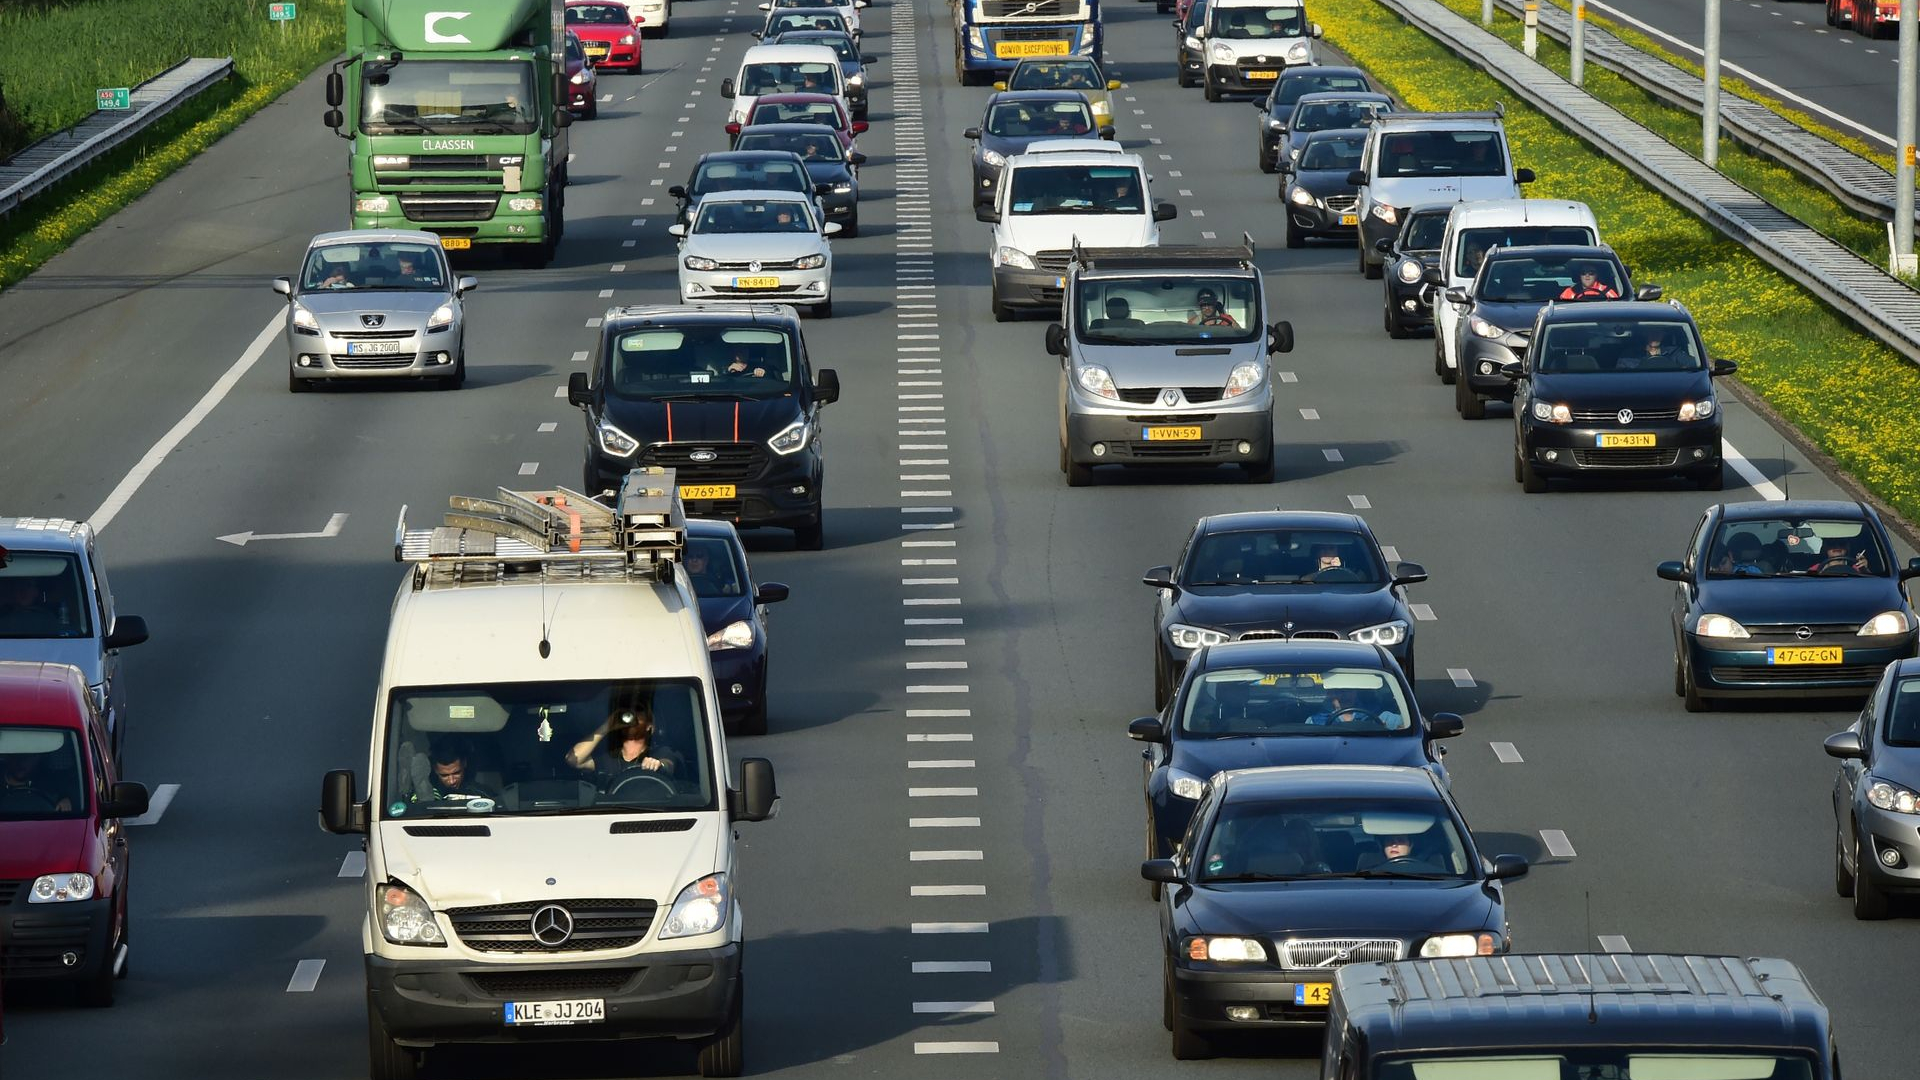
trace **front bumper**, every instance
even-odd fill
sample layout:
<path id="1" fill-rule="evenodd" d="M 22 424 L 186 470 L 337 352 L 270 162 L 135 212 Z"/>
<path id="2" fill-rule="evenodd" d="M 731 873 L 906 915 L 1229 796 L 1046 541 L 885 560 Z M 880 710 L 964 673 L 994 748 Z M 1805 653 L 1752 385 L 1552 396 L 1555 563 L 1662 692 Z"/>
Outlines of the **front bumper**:
<path id="1" fill-rule="evenodd" d="M 1720 469 L 1722 425 L 1717 415 L 1708 421 L 1635 424 L 1631 427 L 1587 424 L 1552 425 L 1526 417 L 1521 420 L 1522 450 L 1528 461 L 1542 474 L 1562 476 L 1625 473 L 1631 472 L 1654 475 L 1698 473 Z M 1655 446 L 1648 448 L 1600 448 L 1597 442 L 1601 434 L 1654 434 Z"/>
<path id="2" fill-rule="evenodd" d="M 28 904 L 28 882 L 18 889 L 11 904 L 0 910 L 0 980 L 8 984 L 30 981 L 81 981 L 97 975 L 101 965 L 113 962 L 109 950 L 113 921 L 114 897 L 98 897 L 85 901 L 56 904 Z"/>
<path id="3" fill-rule="evenodd" d="M 463 350 L 463 328 L 457 320 L 442 331 L 417 330 L 406 338 L 381 339 L 382 344 L 395 341 L 404 350 L 397 353 L 361 356 L 348 355 L 348 346 L 353 343 L 326 329 L 313 333 L 288 328 L 286 334 L 290 365 L 295 375 L 310 379 L 331 379 L 451 377 Z"/>
<path id="4" fill-rule="evenodd" d="M 641 67 L 641 48 L 637 43 L 633 45 L 612 45 L 609 50 L 596 65 L 596 70 L 633 70 Z"/>
<path id="5" fill-rule="evenodd" d="M 721 709 L 725 719 L 734 720 L 760 705 L 766 666 L 766 648 L 764 640 L 757 636 L 754 645 L 745 649 L 729 649 L 708 652 Z"/>
<path id="6" fill-rule="evenodd" d="M 1175 964 L 1173 971 L 1175 1009 L 1188 1027 L 1202 1029 L 1236 1029 L 1323 1026 L 1328 1012 L 1327 1006 L 1296 1004 L 1297 988 L 1332 982 L 1332 970 L 1291 972 L 1277 969 L 1258 971 L 1209 971 L 1189 969 Z M 1253 1006 L 1256 1018 L 1249 1020 L 1229 1020 L 1226 1010 L 1230 1006 Z"/>
<path id="7" fill-rule="evenodd" d="M 1074 463 L 1088 465 L 1176 465 L 1256 464 L 1270 460 L 1273 444 L 1273 423 L 1270 394 L 1261 396 L 1263 406 L 1250 409 L 1187 414 L 1164 414 L 1113 412 L 1069 412 L 1066 419 L 1068 456 Z M 1156 426 L 1200 426 L 1201 439 L 1176 441 L 1147 441 L 1144 429 Z"/>
<path id="8" fill-rule="evenodd" d="M 994 289 L 1003 304 L 1015 307 L 1058 310 L 1062 303 L 1064 279 L 1061 275 L 1042 270 L 1028 270 L 1005 265 L 996 265 L 992 272 Z"/>
<path id="9" fill-rule="evenodd" d="M 1867 876 L 1885 891 L 1901 893 L 1920 893 L 1920 818 L 1879 809 L 1861 799 L 1859 803 L 1860 864 L 1855 873 Z M 1896 851 L 1900 856 L 1897 866 L 1889 867 L 1881 861 L 1884 851 Z"/>
<path id="10" fill-rule="evenodd" d="M 1460 352 L 1459 378 L 1465 380 L 1468 390 L 1482 398 L 1511 401 L 1514 395 L 1515 383 L 1500 373 L 1505 364 L 1517 362 L 1520 357 L 1512 349 L 1498 341 L 1482 337 L 1465 327 Z"/>
<path id="11" fill-rule="evenodd" d="M 694 476 L 683 470 L 678 477 L 682 483 L 732 483 L 736 490 L 734 497 L 725 499 L 684 499 L 685 514 L 690 517 L 725 519 L 741 527 L 791 527 L 808 525 L 820 519 L 823 462 L 814 445 L 790 455 L 768 455 L 769 460 L 750 477 Z M 589 434 L 584 473 L 587 493 L 618 489 L 626 474 L 640 463 L 639 456 L 619 458 L 603 453 Z"/>
<path id="12" fill-rule="evenodd" d="M 1920 634 L 1913 633 L 1865 638 L 1852 634 L 1816 634 L 1807 639 L 1702 639 L 1690 632 L 1686 636 L 1690 664 L 1699 694 L 1716 697 L 1752 696 L 1756 697 L 1849 695 L 1868 692 L 1891 662 L 1919 655 Z M 1838 646 L 1842 651 L 1841 664 L 1770 664 L 1768 660 L 1772 647 Z"/>
<path id="13" fill-rule="evenodd" d="M 814 270 L 784 270 L 765 274 L 780 279 L 776 288 L 740 288 L 734 282 L 746 275 L 739 271 L 691 271 L 682 266 L 680 273 L 680 294 L 685 303 L 784 303 L 803 307 L 823 303 L 831 299 L 831 264 Z"/>
<path id="14" fill-rule="evenodd" d="M 568 83 L 568 109 L 575 112 L 583 112 L 593 107 L 597 93 L 597 84 L 576 85 Z"/>
<path id="15" fill-rule="evenodd" d="M 1430 329 L 1432 325 L 1431 306 L 1422 301 L 1424 282 L 1417 280 L 1410 284 L 1403 281 L 1389 268 L 1386 278 L 1386 301 L 1401 326 L 1406 329 Z"/>
<path id="16" fill-rule="evenodd" d="M 1318 204 L 1302 205 L 1294 202 L 1289 196 L 1284 202 L 1290 225 L 1296 232 L 1314 236 L 1352 240 L 1358 234 L 1358 220 L 1356 211 L 1341 211 Z"/>
<path id="17" fill-rule="evenodd" d="M 1383 265 L 1385 258 L 1376 248 L 1380 239 L 1390 239 L 1398 234 L 1398 222 L 1388 223 L 1370 212 L 1363 202 L 1357 211 L 1360 215 L 1359 230 L 1359 244 L 1362 257 L 1370 267 Z"/>
<path id="18" fill-rule="evenodd" d="M 370 1008 L 377 1009 L 393 1040 L 408 1046 L 430 1046 L 437 1043 L 503 1043 L 642 1038 L 702 1038 L 717 1032 L 727 1021 L 741 973 L 741 946 L 735 943 L 716 948 L 647 953 L 612 960 L 550 964 L 492 964 L 462 960 L 396 961 L 371 954 L 364 959 Z M 604 998 L 606 1019 L 599 1023 L 545 1027 L 510 1027 L 502 1021 L 507 1002 L 566 999 Z"/>
<path id="19" fill-rule="evenodd" d="M 828 221 L 843 222 L 851 220 L 855 217 L 858 196 L 857 189 L 845 193 L 832 192 L 819 198 Z"/>

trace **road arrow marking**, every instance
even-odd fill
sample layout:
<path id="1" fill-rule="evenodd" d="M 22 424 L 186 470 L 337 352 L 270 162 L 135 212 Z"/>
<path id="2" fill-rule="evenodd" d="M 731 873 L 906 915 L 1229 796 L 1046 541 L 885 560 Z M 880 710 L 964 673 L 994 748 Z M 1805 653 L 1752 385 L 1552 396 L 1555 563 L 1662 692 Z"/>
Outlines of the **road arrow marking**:
<path id="1" fill-rule="evenodd" d="M 261 534 L 250 531 L 218 536 L 217 540 L 237 546 L 244 546 L 252 541 L 321 538 L 330 538 L 340 534 L 349 515 L 343 512 L 331 515 L 325 527 L 320 531 L 273 534 Z"/>

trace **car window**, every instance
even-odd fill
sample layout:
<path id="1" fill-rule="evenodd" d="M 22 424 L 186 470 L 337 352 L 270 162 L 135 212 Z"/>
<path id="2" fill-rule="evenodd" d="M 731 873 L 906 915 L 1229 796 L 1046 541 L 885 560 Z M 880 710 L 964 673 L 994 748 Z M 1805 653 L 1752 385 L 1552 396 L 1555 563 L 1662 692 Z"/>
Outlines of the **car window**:
<path id="1" fill-rule="evenodd" d="M 1284 77 L 1274 91 L 1273 99 L 1274 111 L 1283 116 L 1303 96 L 1310 93 L 1333 91 L 1369 91 L 1373 89 L 1363 77 L 1347 74 L 1326 74 L 1320 73 L 1293 75 L 1289 72 L 1289 77 Z"/>
<path id="2" fill-rule="evenodd" d="M 820 45 L 833 49 L 837 57 L 843 61 L 855 61 L 859 59 L 859 55 L 850 39 L 843 33 L 832 33 L 791 35 L 791 31 L 779 44 L 797 44 Z"/>
<path id="3" fill-rule="evenodd" d="M 1022 138 L 1049 136 L 1069 137 L 1087 134 L 1093 130 L 1091 110 L 1083 100 L 997 103 L 990 108 L 985 127 L 988 133 L 999 137 Z"/>
<path id="4" fill-rule="evenodd" d="M 570 25 L 631 25 L 631 17 L 626 7 L 610 4 L 582 4 L 567 6 L 565 12 L 565 22 Z"/>
<path id="5" fill-rule="evenodd" d="M 737 562 L 733 545 L 720 537 L 690 537 L 687 542 L 684 566 L 693 585 L 696 595 L 703 598 L 716 597 L 736 597 L 743 594 L 744 570 Z"/>
<path id="6" fill-rule="evenodd" d="M 608 376 L 608 393 L 614 397 L 632 400 L 758 399 L 793 395 L 794 344 L 786 332 L 774 329 L 690 323 L 676 328 L 647 328 L 615 336 Z"/>
<path id="7" fill-rule="evenodd" d="M 1434 251 L 1441 247 L 1448 218 L 1450 211 L 1437 211 L 1414 215 L 1409 221 L 1401 245 L 1404 250 Z"/>
<path id="8" fill-rule="evenodd" d="M 566 38 L 565 44 L 566 58 L 575 65 L 584 65 L 584 52 L 578 38 L 570 32 Z"/>
<path id="9" fill-rule="evenodd" d="M 775 15 L 770 19 L 765 36 L 773 36 L 785 31 L 799 29 L 822 30 L 846 30 L 847 24 L 842 15 L 835 13 L 799 13 Z"/>
<path id="10" fill-rule="evenodd" d="M 840 162 L 843 158 L 840 141 L 830 133 L 815 134 L 784 132 L 754 133 L 744 131 L 736 147 L 741 150 L 774 150 L 795 152 L 805 161 L 822 162 Z"/>
<path id="11" fill-rule="evenodd" d="M 90 759 L 93 797 L 96 804 L 104 802 L 108 796 L 107 779 L 108 773 L 99 740 L 91 727 L 85 736 Z"/>
<path id="12" fill-rule="evenodd" d="M 331 291 L 360 288 L 394 291 L 447 291 L 447 278 L 444 257 L 439 247 L 410 242 L 377 242 L 323 245 L 310 250 L 301 277 L 301 291 Z"/>
<path id="13" fill-rule="evenodd" d="M 1888 746 L 1905 747 L 1920 747 L 1920 678 L 1897 679 L 1892 689 L 1891 699 L 1886 708 L 1886 720 L 1882 739 Z"/>
<path id="14" fill-rule="evenodd" d="M 1642 321 L 1608 320 L 1591 322 L 1550 322 L 1531 357 L 1536 371 L 1544 373 L 1594 374 L 1704 371 L 1702 357 L 1690 324 L 1678 321 Z"/>
<path id="15" fill-rule="evenodd" d="M 87 811 L 84 774 L 76 732 L 70 729 L 23 725 L 0 726 L 0 821 L 40 820 L 82 817 Z"/>
<path id="16" fill-rule="evenodd" d="M 1503 176 L 1507 170 L 1498 132 L 1482 130 L 1409 130 L 1391 132 L 1383 136 L 1377 175 L 1383 178 L 1422 176 Z"/>
<path id="17" fill-rule="evenodd" d="M 1197 675 L 1187 689 L 1179 719 L 1181 733 L 1200 738 L 1308 736 L 1378 736 L 1410 731 L 1413 717 L 1396 679 L 1382 670 L 1355 668 L 1304 668 L 1290 664 L 1220 669 Z"/>
<path id="18" fill-rule="evenodd" d="M 1777 577 L 1888 576 L 1890 560 L 1876 533 L 1862 519 L 1778 519 L 1723 520 L 1717 529 L 1708 556 L 1707 577 Z"/>
<path id="19" fill-rule="evenodd" d="M 1240 879 L 1368 876 L 1455 879 L 1469 877 L 1473 869 L 1466 845 L 1444 803 L 1438 800 L 1334 799 L 1233 799 L 1230 794 L 1208 835 L 1199 877 L 1202 882 Z"/>
<path id="20" fill-rule="evenodd" d="M 1347 100 L 1349 101 L 1302 102 L 1297 106 L 1290 125 L 1291 130 L 1304 132 L 1361 127 L 1375 114 L 1390 111 L 1390 105 L 1386 102 L 1370 100 Z"/>
<path id="21" fill-rule="evenodd" d="M 816 230 L 805 204 L 796 201 L 776 200 L 751 201 L 731 199 L 723 200 L 706 200 L 701 205 L 689 232 L 696 235 L 752 233 L 804 233 Z"/>
<path id="22" fill-rule="evenodd" d="M 703 195 L 719 191 L 740 190 L 788 190 L 806 192 L 812 190 L 804 169 L 789 161 L 778 160 L 746 163 L 729 161 L 704 163 L 697 171 L 689 193 Z"/>
<path id="23" fill-rule="evenodd" d="M 831 73 L 834 67 L 823 63 L 805 62 L 763 62 L 746 65 L 741 72 L 738 82 L 737 93 L 744 96 L 755 96 L 784 92 L 832 92 L 835 86 Z"/>
<path id="24" fill-rule="evenodd" d="M 1310 139 L 1303 150 L 1299 163 L 1299 169 L 1350 172 L 1358 165 L 1364 141 L 1362 137 L 1316 138 Z"/>
<path id="25" fill-rule="evenodd" d="M 1526 246 L 1592 246 L 1597 238 L 1589 227 L 1581 225 L 1546 226 L 1534 225 L 1468 228 L 1460 230 L 1455 246 L 1455 274 L 1471 278 L 1476 274 L 1485 256 L 1493 249 Z"/>
<path id="26" fill-rule="evenodd" d="M 1182 569 L 1181 586 L 1268 584 L 1300 585 L 1307 584 L 1385 584 L 1387 579 L 1365 534 L 1335 529 L 1250 529 L 1209 533 L 1197 538 L 1192 556 Z"/>
<path id="27" fill-rule="evenodd" d="M 77 556 L 70 552 L 9 550 L 0 566 L 0 638 L 88 638 L 94 633 L 93 605 Z"/>
<path id="28" fill-rule="evenodd" d="M 1075 278 L 1073 308 L 1078 339 L 1105 344 L 1154 345 L 1189 343 L 1226 343 L 1251 340 L 1261 329 L 1257 281 L 1248 278 L 1156 277 L 1130 278 Z M 1195 363 L 1212 362 L 1210 358 L 1195 358 Z"/>
<path id="29" fill-rule="evenodd" d="M 1105 90 L 1105 84 L 1090 61 L 1035 62 L 1026 60 L 1018 66 L 1008 80 L 1008 90 L 1044 90 L 1048 89 Z"/>
<path id="30" fill-rule="evenodd" d="M 1214 8 L 1211 15 L 1210 31 L 1214 37 L 1233 40 L 1300 37 L 1306 33 L 1305 10 L 1300 7 L 1236 7 Z"/>
<path id="31" fill-rule="evenodd" d="M 748 124 L 791 123 L 819 124 L 838 129 L 843 126 L 838 108 L 832 102 L 759 102 L 748 120 Z"/>
<path id="32" fill-rule="evenodd" d="M 1592 293 L 1618 298 L 1624 294 L 1626 287 L 1619 265 L 1611 259 L 1520 256 L 1502 256 L 1488 259 L 1481 272 L 1477 294 L 1482 300 L 1505 303 L 1541 302 L 1556 299 L 1581 299 Z M 1591 273 L 1591 280 L 1582 275 Z"/>

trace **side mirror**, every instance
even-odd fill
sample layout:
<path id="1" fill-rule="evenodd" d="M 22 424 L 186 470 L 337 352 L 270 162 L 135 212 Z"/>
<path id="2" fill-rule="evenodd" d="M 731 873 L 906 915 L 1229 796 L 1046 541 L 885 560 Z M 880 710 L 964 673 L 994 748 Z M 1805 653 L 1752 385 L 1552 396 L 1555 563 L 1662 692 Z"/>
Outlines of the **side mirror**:
<path id="1" fill-rule="evenodd" d="M 1003 92 L 1007 90 L 1007 83 L 1004 81 L 996 81 L 993 85 L 994 90 Z"/>
<path id="2" fill-rule="evenodd" d="M 790 592 L 789 586 L 783 583 L 773 582 L 767 582 L 759 585 L 756 590 L 754 600 L 756 604 L 771 604 L 784 601 L 789 598 Z"/>
<path id="3" fill-rule="evenodd" d="M 326 104 L 331 108 L 338 108 L 344 103 L 344 85 L 343 78 L 340 72 L 336 70 L 327 75 L 325 83 L 325 96 Z"/>
<path id="4" fill-rule="evenodd" d="M 1528 861 L 1522 856 L 1511 854 L 1495 855 L 1493 867 L 1488 876 L 1489 880 L 1510 880 L 1525 876 L 1529 870 Z"/>
<path id="5" fill-rule="evenodd" d="M 1536 178 L 1534 171 L 1528 168 L 1518 168 L 1515 173 L 1515 180 L 1516 184 L 1529 184 L 1535 182 Z"/>
<path id="6" fill-rule="evenodd" d="M 963 130 L 963 138 L 970 140 L 978 140 L 981 136 L 980 128 L 976 127 L 970 127 Z"/>
<path id="7" fill-rule="evenodd" d="M 569 375 L 567 391 L 567 399 L 570 405 L 585 407 L 591 403 L 591 395 L 587 372 L 574 372 Z"/>
<path id="8" fill-rule="evenodd" d="M 849 154 L 847 159 L 850 164 L 856 166 L 863 165 L 868 159 L 866 154 L 856 151 Z"/>
<path id="9" fill-rule="evenodd" d="M 1148 881 L 1170 884 L 1180 884 L 1183 880 L 1177 864 L 1171 859 L 1153 859 L 1141 863 L 1141 876 Z"/>
<path id="10" fill-rule="evenodd" d="M 1178 587 L 1173 580 L 1172 567 L 1163 565 L 1149 568 L 1142 577 L 1142 583 L 1154 588 L 1178 592 Z"/>
<path id="11" fill-rule="evenodd" d="M 841 224 L 836 222 L 826 222 L 822 228 L 822 234 L 829 237 L 839 234 L 843 228 Z"/>
<path id="12" fill-rule="evenodd" d="M 730 99 L 735 97 L 735 90 L 733 78 L 724 78 L 720 87 L 720 93 L 723 98 Z"/>
<path id="13" fill-rule="evenodd" d="M 1635 299 L 1639 301 L 1659 301 L 1663 296 L 1663 290 L 1661 286 L 1655 285 L 1645 285 L 1635 290 Z"/>
<path id="14" fill-rule="evenodd" d="M 326 111 L 323 115 L 323 125 L 337 131 L 344 125 L 344 116 L 340 109 L 334 108 Z"/>
<path id="15" fill-rule="evenodd" d="M 1150 716 L 1136 719 L 1129 723 L 1127 733 L 1131 739 L 1146 742 L 1159 742 L 1165 740 L 1165 730 L 1159 718 Z"/>
<path id="16" fill-rule="evenodd" d="M 1499 374 L 1510 380 L 1517 380 L 1526 377 L 1525 365 L 1518 360 L 1501 365 Z"/>
<path id="17" fill-rule="evenodd" d="M 840 399 L 840 382 L 834 369 L 822 368 L 817 373 L 814 389 L 814 395 L 817 402 L 822 405 L 833 403 Z"/>
<path id="18" fill-rule="evenodd" d="M 1107 81 L 1106 88 L 1109 91 L 1116 91 L 1122 88 L 1122 81 L 1115 79 Z"/>
<path id="19" fill-rule="evenodd" d="M 683 200 L 688 197 L 687 189 L 682 185 L 674 185 L 668 188 L 668 194 L 674 198 Z"/>
<path id="20" fill-rule="evenodd" d="M 1375 250 L 1383 255 L 1392 253 L 1393 245 L 1391 238 L 1382 238 L 1375 243 Z"/>
<path id="21" fill-rule="evenodd" d="M 1688 576 L 1684 563 L 1680 561 L 1663 561 L 1656 566 L 1656 576 L 1660 579 L 1683 583 L 1688 581 Z"/>
<path id="22" fill-rule="evenodd" d="M 687 234 L 687 224 L 677 222 L 670 225 L 667 230 L 670 236 L 679 237 L 685 237 Z"/>
<path id="23" fill-rule="evenodd" d="M 988 223 L 998 223 L 1002 219 L 998 210 L 991 207 L 980 206 L 976 208 L 976 221 Z"/>
<path id="24" fill-rule="evenodd" d="M 135 615 L 121 615 L 116 617 L 110 630 L 103 641 L 104 648 L 110 650 L 134 646 L 145 642 L 150 638 L 147 625 L 142 617 Z"/>
<path id="25" fill-rule="evenodd" d="M 1447 301 L 1459 307 L 1468 307 L 1472 304 L 1467 290 L 1465 286 L 1456 286 L 1445 289 L 1444 295 Z"/>
<path id="26" fill-rule="evenodd" d="M 1738 369 L 1738 365 L 1735 361 L 1723 359 L 1714 359 L 1711 364 L 1710 375 L 1715 377 L 1733 375 Z"/>
<path id="27" fill-rule="evenodd" d="M 1289 353 L 1293 350 L 1295 342 L 1293 329 L 1289 320 L 1283 320 L 1270 325 L 1268 329 L 1268 353 Z"/>
<path id="28" fill-rule="evenodd" d="M 740 132 L 742 128 L 741 123 L 729 121 L 724 127 L 725 132 L 732 136 L 737 136 Z"/>
<path id="29" fill-rule="evenodd" d="M 1204 40 L 1208 35 L 1207 28 L 1203 23 L 1193 29 L 1192 34 L 1195 38 Z"/>
<path id="30" fill-rule="evenodd" d="M 1347 182 L 1352 185 L 1359 186 L 1366 186 L 1368 181 L 1368 176 L 1365 170 L 1359 169 L 1355 169 L 1350 171 L 1347 177 Z"/>
<path id="31" fill-rule="evenodd" d="M 868 131 L 870 126 L 868 121 L 862 120 L 854 120 L 851 125 L 851 130 L 854 135 L 862 134 Z"/>
<path id="32" fill-rule="evenodd" d="M 143 784 L 128 782 L 116 782 L 112 787 L 109 796 L 100 807 L 101 817 L 109 819 L 138 818 L 148 812 L 150 804 L 150 793 Z"/>
<path id="33" fill-rule="evenodd" d="M 737 821 L 763 821 L 772 817 L 777 811 L 778 796 L 772 762 L 763 758 L 744 758 L 741 763 L 741 785 L 738 791 L 730 793 L 730 817 Z"/>
<path id="34" fill-rule="evenodd" d="M 1319 23 L 1312 23 L 1310 33 L 1312 38 L 1319 39 L 1323 37 L 1323 29 Z"/>
<path id="35" fill-rule="evenodd" d="M 1399 586 L 1424 582 L 1428 580 L 1428 574 L 1423 565 L 1411 562 L 1402 561 L 1394 564 L 1393 570 L 1392 585 Z"/>
<path id="36" fill-rule="evenodd" d="M 553 118 L 553 123 L 556 128 L 566 128 L 571 126 L 573 122 L 573 117 L 571 112 L 564 108 L 559 108 L 554 111 Z"/>
<path id="37" fill-rule="evenodd" d="M 458 278 L 455 285 L 456 295 L 464 295 L 478 288 L 480 283 L 476 276 L 466 275 Z"/>
<path id="38" fill-rule="evenodd" d="M 1911 579 L 1916 577 L 1920 577 L 1920 557 L 1909 560 L 1908 565 L 1899 572 L 1899 578 L 1903 581 Z"/>
<path id="39" fill-rule="evenodd" d="M 1423 271 L 1421 280 L 1428 285 L 1443 286 L 1446 280 L 1444 273 L 1439 267 L 1426 267 Z"/>
<path id="40" fill-rule="evenodd" d="M 1823 749 L 1828 756 L 1843 760 L 1852 759 L 1860 759 L 1864 757 L 1864 750 L 1858 731 L 1846 730 L 1827 737 L 1823 743 Z"/>
<path id="41" fill-rule="evenodd" d="M 323 776 L 320 810 L 320 824 L 324 831 L 336 834 L 365 834 L 368 830 L 368 807 L 366 803 L 353 801 L 354 775 L 350 770 L 332 770 Z"/>
<path id="42" fill-rule="evenodd" d="M 290 298 L 292 294 L 292 284 L 289 278 L 283 277 L 277 277 L 272 280 L 271 285 L 272 290 L 276 293 Z"/>
<path id="43" fill-rule="evenodd" d="M 1116 139 L 1116 129 L 1111 125 L 1101 125 L 1098 130 L 1099 139 L 1110 141 Z"/>
<path id="44" fill-rule="evenodd" d="M 1464 718 L 1455 713 L 1441 712 L 1427 717 L 1427 731 L 1430 738 L 1441 739 L 1456 737 L 1464 733 Z"/>
<path id="45" fill-rule="evenodd" d="M 1177 217 L 1177 208 L 1171 203 L 1162 202 L 1155 204 L 1152 217 L 1155 222 L 1161 222 L 1173 220 Z"/>
<path id="46" fill-rule="evenodd" d="M 1045 347 L 1047 352 L 1052 355 L 1064 358 L 1068 356 L 1068 351 L 1064 326 L 1059 323 L 1050 323 L 1045 332 Z"/>
<path id="47" fill-rule="evenodd" d="M 1171 24 L 1174 28 L 1179 29 L 1183 27 L 1183 20 L 1176 18 L 1171 20 Z"/>

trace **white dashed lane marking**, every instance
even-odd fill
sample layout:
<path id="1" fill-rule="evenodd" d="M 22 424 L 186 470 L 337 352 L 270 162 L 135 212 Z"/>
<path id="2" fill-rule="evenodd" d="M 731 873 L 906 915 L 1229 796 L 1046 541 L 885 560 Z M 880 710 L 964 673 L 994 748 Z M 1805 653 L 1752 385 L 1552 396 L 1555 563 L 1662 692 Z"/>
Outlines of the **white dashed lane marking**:
<path id="1" fill-rule="evenodd" d="M 346 853 L 336 876 L 340 878 L 359 878 L 364 876 L 366 868 L 366 855 L 364 851 L 356 849 Z"/>
<path id="2" fill-rule="evenodd" d="M 976 973 L 990 973 L 992 969 L 990 961 L 913 961 L 911 967 L 912 972 L 916 974 Z"/>
<path id="3" fill-rule="evenodd" d="M 1598 935 L 1597 940 L 1603 950 L 1609 953 L 1627 953 L 1632 951 L 1630 944 L 1624 936 L 1618 935 Z"/>
<path id="4" fill-rule="evenodd" d="M 1470 670 L 1463 668 L 1447 668 L 1447 674 L 1453 685 L 1458 688 L 1471 688 L 1476 685 Z"/>
<path id="5" fill-rule="evenodd" d="M 325 965 L 325 959 L 306 959 L 298 962 L 286 989 L 287 993 L 298 993 L 313 992 Z"/>
<path id="6" fill-rule="evenodd" d="M 1523 757 L 1512 742 L 1491 742 L 1490 746 L 1499 762 L 1507 764 L 1523 763 Z"/>
<path id="7" fill-rule="evenodd" d="M 1567 835 L 1564 831 L 1555 829 L 1540 830 L 1540 834 L 1549 854 L 1558 858 L 1570 858 L 1576 856 L 1576 852 Z"/>

